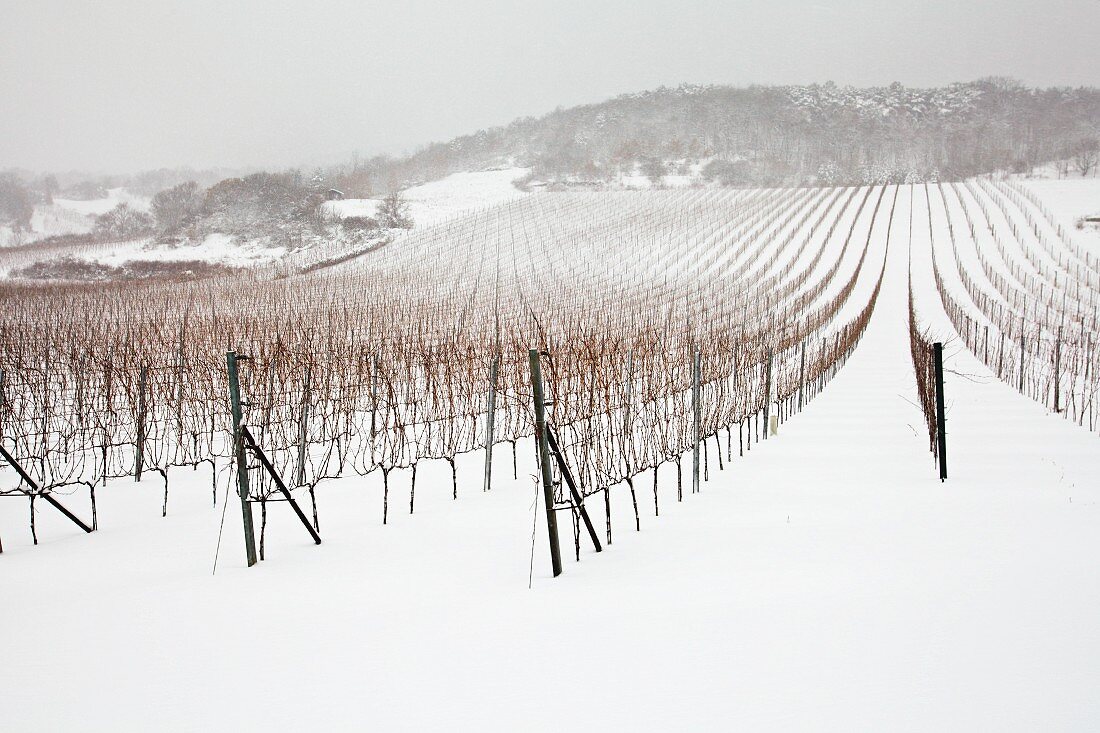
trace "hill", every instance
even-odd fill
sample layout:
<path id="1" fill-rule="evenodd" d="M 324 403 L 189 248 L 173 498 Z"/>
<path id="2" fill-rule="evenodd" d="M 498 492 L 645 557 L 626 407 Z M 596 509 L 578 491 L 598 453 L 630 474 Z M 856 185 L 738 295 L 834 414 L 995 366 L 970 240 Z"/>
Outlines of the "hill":
<path id="1" fill-rule="evenodd" d="M 743 87 L 686 85 L 618 96 L 604 102 L 557 110 L 538 118 L 526 118 L 429 146 L 409 157 L 397 159 L 380 158 L 333 168 L 327 174 L 343 185 L 408 183 L 435 179 L 454 172 L 509 164 L 532 168 L 532 180 L 566 185 L 609 183 L 640 174 L 653 178 L 694 173 L 703 179 L 738 186 L 872 183 L 961 178 L 999 170 L 1025 172 L 1046 161 L 1071 158 L 1083 147 L 1095 149 L 1100 120 L 1100 90 L 1089 88 L 1029 88 L 1006 78 L 992 78 L 935 88 L 912 88 L 897 83 L 884 87 L 859 88 L 828 83 L 805 86 L 757 86 Z"/>

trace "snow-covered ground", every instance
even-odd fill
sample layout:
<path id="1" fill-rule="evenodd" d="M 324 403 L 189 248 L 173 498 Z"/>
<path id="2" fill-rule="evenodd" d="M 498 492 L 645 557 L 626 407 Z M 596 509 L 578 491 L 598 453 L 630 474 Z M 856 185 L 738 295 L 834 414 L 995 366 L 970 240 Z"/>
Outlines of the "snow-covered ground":
<path id="1" fill-rule="evenodd" d="M 428 227 L 484 207 L 501 203 L 525 195 L 512 184 L 529 172 L 524 168 L 508 168 L 499 170 L 456 173 L 442 179 L 406 189 L 402 194 L 409 205 L 410 215 L 416 228 Z M 381 200 L 373 199 L 346 199 L 325 203 L 326 209 L 340 217 L 357 216 L 374 217 Z"/>
<path id="2" fill-rule="evenodd" d="M 150 198 L 134 194 L 123 188 L 114 188 L 107 191 L 108 195 L 104 198 L 91 200 L 79 200 L 58 198 L 54 198 L 54 205 L 83 215 L 96 216 L 106 213 L 120 204 L 125 203 L 133 208 L 148 211 L 150 203 Z"/>
<path id="3" fill-rule="evenodd" d="M 948 481 L 938 482 L 916 397 L 907 332 L 906 269 L 910 235 L 920 318 L 941 336 L 953 336 L 929 274 L 927 208 L 918 188 L 911 227 L 908 194 L 899 194 L 883 290 L 867 333 L 852 357 L 823 393 L 767 440 L 719 470 L 713 460 L 702 493 L 676 503 L 674 466 L 661 469 L 659 518 L 645 481 L 638 482 L 642 532 L 634 532 L 629 491 L 613 490 L 614 543 L 599 555 L 586 548 L 558 579 L 551 579 L 530 440 L 518 445 L 518 480 L 511 479 L 509 446 L 498 446 L 494 489 L 481 492 L 481 456 L 459 457 L 459 499 L 453 502 L 447 463 L 420 465 L 415 515 L 395 511 L 407 496 L 409 473 L 391 475 L 390 524 L 381 525 L 381 475 L 341 479 L 317 490 L 323 545 L 315 547 L 284 504 L 270 504 L 265 563 L 245 569 L 237 504 L 229 502 L 216 575 L 211 574 L 230 474 L 220 472 L 217 507 L 212 507 L 209 470 L 172 469 L 168 518 L 160 518 L 161 482 L 157 475 L 98 488 L 100 531 L 86 536 L 43 506 L 38 510 L 39 547 L 30 546 L 25 499 L 0 498 L 3 605 L 0 729 L 6 730 L 581 730 L 1090 731 L 1100 726 L 1100 530 L 1100 455 L 1096 438 L 999 382 L 953 338 L 948 341 Z M 870 261 L 877 262 L 885 247 L 885 226 L 876 223 Z M 86 492 L 61 500 L 87 516 Z M 1040 191 L 1052 208 L 1077 206 Z M 941 217 L 935 220 L 936 247 L 947 235 Z"/>
<path id="4" fill-rule="evenodd" d="M 150 203 L 150 198 L 134 194 L 123 188 L 108 189 L 106 198 L 90 200 L 82 200 L 55 198 L 52 204 L 37 204 L 31 218 L 31 230 L 16 235 L 8 226 L 0 227 L 0 247 L 15 246 L 48 237 L 69 234 L 83 234 L 91 231 L 94 225 L 94 218 L 124 203 L 136 209 L 147 211 Z"/>
<path id="5" fill-rule="evenodd" d="M 120 243 L 105 248 L 105 252 L 90 258 L 105 265 L 122 266 L 128 262 L 141 261 L 171 262 L 176 261 L 198 261 L 235 267 L 248 267 L 265 264 L 276 260 L 286 254 L 287 250 L 284 246 L 269 246 L 265 241 L 251 240 L 240 242 L 227 234 L 213 233 L 208 235 L 200 242 L 167 245 L 148 240 Z"/>
<path id="6" fill-rule="evenodd" d="M 1056 219 L 1073 238 L 1082 246 L 1086 247 L 1093 253 L 1100 253 L 1100 226 L 1093 224 L 1085 224 L 1081 230 L 1076 228 L 1077 220 L 1084 216 L 1100 216 L 1100 178 L 1090 178 L 1071 180 L 1024 180 L 1023 185 L 1038 195 Z"/>

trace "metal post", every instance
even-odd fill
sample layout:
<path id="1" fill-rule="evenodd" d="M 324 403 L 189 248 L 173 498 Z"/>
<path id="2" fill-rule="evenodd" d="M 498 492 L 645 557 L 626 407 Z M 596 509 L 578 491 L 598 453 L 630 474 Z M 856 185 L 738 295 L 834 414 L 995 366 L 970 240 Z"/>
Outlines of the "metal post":
<path id="1" fill-rule="evenodd" d="M 312 366 L 307 363 L 305 372 L 300 411 L 298 460 L 297 474 L 295 482 L 297 486 L 304 486 L 306 482 L 306 474 L 308 425 L 310 410 Z"/>
<path id="2" fill-rule="evenodd" d="M 373 442 L 376 435 L 376 422 L 378 395 L 377 382 L 379 367 L 379 362 L 378 357 L 375 353 L 371 358 L 370 384 L 371 406 L 371 419 L 370 436 L 373 449 Z"/>
<path id="3" fill-rule="evenodd" d="M 1061 356 L 1062 326 L 1059 326 L 1055 347 L 1054 364 L 1054 413 L 1060 412 L 1060 366 Z"/>
<path id="4" fill-rule="evenodd" d="M 692 469 L 693 493 L 698 493 L 700 489 L 700 453 L 701 431 L 701 397 L 700 393 L 701 371 L 701 351 L 695 350 L 693 357 L 692 384 L 693 438 L 693 458 Z"/>
<path id="5" fill-rule="evenodd" d="M 228 351 L 227 356 L 227 364 L 233 428 L 233 447 L 237 465 L 238 487 L 241 503 L 247 564 L 250 567 L 256 564 L 257 560 L 252 512 L 249 500 L 250 493 L 247 461 L 242 430 L 243 416 L 239 382 L 238 367 L 239 358 L 235 351 Z"/>
<path id="6" fill-rule="evenodd" d="M 148 367 L 143 365 L 139 373 L 137 414 L 136 419 L 135 466 L 135 481 L 140 481 L 143 469 L 146 414 L 146 393 L 148 373 Z"/>
<path id="7" fill-rule="evenodd" d="M 538 349 L 529 349 L 529 357 L 535 418 L 535 436 L 542 480 L 552 565 L 554 578 L 562 574 L 562 568 L 555 509 L 555 504 L 550 459 L 550 453 L 546 429 L 545 404 L 539 354 Z"/>
<path id="8" fill-rule="evenodd" d="M 40 497 L 60 512 L 87 533 L 95 531 L 62 505 L 48 492 L 42 492 L 38 485 L 7 450 L 0 443 L 0 455 L 16 472 L 29 489 L 19 489 L 27 496 L 33 498 Z"/>
<path id="9" fill-rule="evenodd" d="M 934 366 L 936 385 L 937 436 L 938 446 L 937 450 L 939 463 L 939 470 L 941 482 L 947 478 L 947 463 L 945 417 L 944 383 L 943 376 L 943 361 L 942 357 L 943 345 L 939 341 L 933 344 L 934 354 Z"/>
<path id="10" fill-rule="evenodd" d="M 489 491 L 491 487 L 492 452 L 494 443 L 496 400 L 496 389 L 500 357 L 500 353 L 495 353 L 490 364 L 489 388 L 487 398 L 487 415 L 485 449 L 484 482 L 483 491 Z"/>

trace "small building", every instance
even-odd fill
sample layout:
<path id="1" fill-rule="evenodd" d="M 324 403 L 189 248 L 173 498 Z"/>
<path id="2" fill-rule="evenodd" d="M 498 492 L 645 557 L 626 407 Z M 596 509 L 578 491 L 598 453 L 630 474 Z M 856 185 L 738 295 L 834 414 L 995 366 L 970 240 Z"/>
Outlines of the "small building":
<path id="1" fill-rule="evenodd" d="M 337 200 L 341 200 L 344 198 L 344 194 L 342 191 L 335 189 L 328 189 L 326 196 L 326 200 L 331 201 Z"/>

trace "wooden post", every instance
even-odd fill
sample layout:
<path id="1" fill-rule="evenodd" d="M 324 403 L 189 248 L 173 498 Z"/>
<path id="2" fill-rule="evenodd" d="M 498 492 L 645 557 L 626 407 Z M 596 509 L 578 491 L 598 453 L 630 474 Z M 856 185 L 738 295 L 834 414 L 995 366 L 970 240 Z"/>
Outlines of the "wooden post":
<path id="1" fill-rule="evenodd" d="M 271 478 L 277 489 L 291 506 L 293 510 L 316 544 L 321 544 L 321 539 L 317 531 L 307 518 L 297 502 L 278 474 L 273 465 L 262 450 L 246 426 L 242 426 L 240 430 L 243 442 L 251 449 Z M 413 469 L 415 475 L 415 463 Z"/>
<path id="2" fill-rule="evenodd" d="M 492 454 L 494 439 L 496 400 L 496 387 L 498 375 L 500 355 L 497 351 L 490 362 L 490 370 L 489 389 L 487 397 L 487 415 L 485 449 L 484 482 L 483 491 L 489 491 L 491 487 Z"/>
<path id="3" fill-rule="evenodd" d="M 763 434 L 765 441 L 768 437 L 770 416 L 770 404 L 772 388 L 773 353 L 770 348 L 767 353 L 764 402 L 763 411 L 764 432 Z"/>
<path id="4" fill-rule="evenodd" d="M 543 490 L 552 565 L 554 578 L 562 574 L 562 568 L 555 509 L 555 504 L 550 459 L 550 453 L 546 429 L 545 405 L 539 353 L 538 349 L 529 349 L 529 357 L 535 418 L 535 433 Z"/>
<path id="5" fill-rule="evenodd" d="M 936 410 L 939 472 L 942 483 L 947 477 L 947 462 L 945 416 L 944 381 L 943 376 L 942 343 L 936 341 L 933 345 L 934 353 L 934 367 L 936 386 Z"/>
<path id="6" fill-rule="evenodd" d="M 146 394 L 148 374 L 148 367 L 143 365 L 139 371 L 138 399 L 136 422 L 135 459 L 135 481 L 140 481 L 143 469 L 146 414 Z"/>
<path id="7" fill-rule="evenodd" d="M 86 524 L 61 504 L 48 492 L 42 492 L 37 484 L 7 450 L 0 443 L 0 455 L 16 472 L 30 490 L 19 489 L 32 500 L 37 497 L 41 497 L 75 524 L 87 533 L 91 533 L 94 529 Z"/>
<path id="8" fill-rule="evenodd" d="M 693 483 L 693 493 L 698 493 L 700 489 L 700 453 L 701 431 L 701 397 L 700 393 L 701 371 L 701 353 L 698 349 L 693 353 L 692 386 L 693 431 L 692 435 L 693 447 L 692 479 Z"/>
<path id="9" fill-rule="evenodd" d="M 1004 351 L 1005 333 L 1002 331 L 1000 335 L 1000 345 L 998 355 L 998 360 L 997 375 L 999 379 L 1003 379 L 1003 365 Z"/>
<path id="10" fill-rule="evenodd" d="M 306 474 L 308 430 L 308 424 L 310 413 L 311 384 L 312 366 L 307 363 L 305 374 L 300 408 L 299 431 L 298 463 L 295 482 L 297 486 L 304 486 L 306 482 Z"/>
<path id="11" fill-rule="evenodd" d="M 257 563 L 253 518 L 249 499 L 250 493 L 247 460 L 242 429 L 243 415 L 239 384 L 238 363 L 240 359 L 234 351 L 228 351 L 227 356 L 227 365 L 233 427 L 233 448 L 237 466 L 238 488 L 240 495 L 247 565 L 251 567 Z"/>
<path id="12" fill-rule="evenodd" d="M 1020 355 L 1019 378 L 1019 384 L 1018 389 L 1022 394 L 1024 391 L 1024 372 L 1025 350 L 1024 317 L 1021 315 L 1020 342 Z"/>
<path id="13" fill-rule="evenodd" d="M 805 376 L 806 354 L 806 343 L 803 339 L 801 347 L 799 383 L 798 396 L 798 407 L 799 411 L 803 408 L 804 402 L 804 384 Z"/>
<path id="14" fill-rule="evenodd" d="M 550 426 L 546 426 L 546 434 L 549 448 L 554 455 L 561 475 L 569 490 L 577 512 L 583 521 L 588 532 L 596 552 L 602 552 L 602 547 L 596 532 L 578 489 L 555 437 L 553 430 Z"/>

